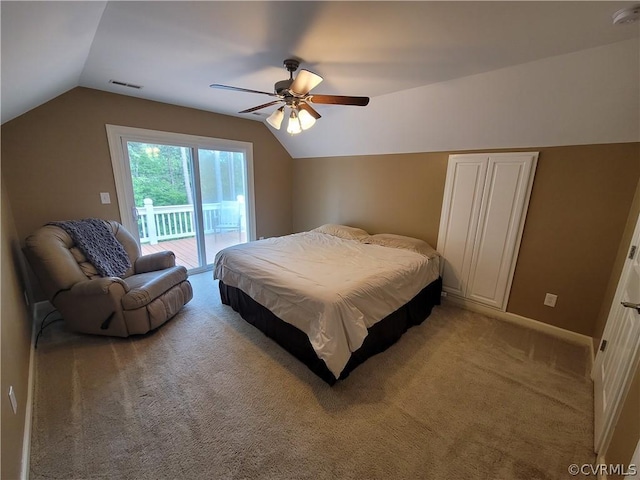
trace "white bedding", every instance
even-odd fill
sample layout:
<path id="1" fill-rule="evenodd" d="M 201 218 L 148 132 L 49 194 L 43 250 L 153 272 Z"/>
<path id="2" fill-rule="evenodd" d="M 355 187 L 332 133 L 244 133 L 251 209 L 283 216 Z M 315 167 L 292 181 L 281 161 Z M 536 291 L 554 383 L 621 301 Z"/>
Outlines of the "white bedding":
<path id="1" fill-rule="evenodd" d="M 337 379 L 353 353 L 360 347 L 368 333 L 367 329 L 405 304 L 439 276 L 439 257 L 432 258 L 407 250 L 363 243 L 317 232 L 305 232 L 238 245 L 221 250 L 216 257 L 214 277 L 229 285 L 240 289 L 284 321 L 293 325 L 307 334 L 314 349 Z"/>

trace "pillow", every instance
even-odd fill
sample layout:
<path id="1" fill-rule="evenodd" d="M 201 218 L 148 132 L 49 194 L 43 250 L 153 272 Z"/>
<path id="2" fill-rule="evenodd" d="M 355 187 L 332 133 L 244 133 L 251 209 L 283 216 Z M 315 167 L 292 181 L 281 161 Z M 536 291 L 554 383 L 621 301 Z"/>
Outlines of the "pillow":
<path id="1" fill-rule="evenodd" d="M 404 249 L 427 256 L 429 258 L 433 258 L 439 255 L 437 251 L 430 246 L 427 242 L 416 238 L 392 234 L 374 234 L 363 240 L 364 243 L 396 248 Z"/>
<path id="2" fill-rule="evenodd" d="M 361 241 L 369 237 L 369 234 L 365 230 L 353 227 L 343 225 L 333 224 L 326 224 L 311 230 L 314 232 L 322 233 L 331 235 L 339 237 L 344 239 L 357 240 Z"/>

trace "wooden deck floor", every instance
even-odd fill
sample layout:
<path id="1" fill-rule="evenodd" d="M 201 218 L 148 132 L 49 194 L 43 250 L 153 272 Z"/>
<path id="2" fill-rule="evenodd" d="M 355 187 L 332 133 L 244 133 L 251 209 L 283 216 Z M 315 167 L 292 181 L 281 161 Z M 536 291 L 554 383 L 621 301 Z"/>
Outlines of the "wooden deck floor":
<path id="1" fill-rule="evenodd" d="M 198 259 L 197 246 L 195 236 L 183 239 L 163 241 L 155 245 L 143 244 L 141 248 L 143 255 L 168 250 L 173 251 L 176 256 L 176 264 L 185 266 L 188 270 L 200 267 Z M 205 235 L 206 255 L 206 263 L 209 264 L 213 263 L 216 253 L 222 249 L 235 244 L 246 242 L 246 233 L 242 232 L 239 236 L 237 232 L 229 232 L 215 235 Z"/>

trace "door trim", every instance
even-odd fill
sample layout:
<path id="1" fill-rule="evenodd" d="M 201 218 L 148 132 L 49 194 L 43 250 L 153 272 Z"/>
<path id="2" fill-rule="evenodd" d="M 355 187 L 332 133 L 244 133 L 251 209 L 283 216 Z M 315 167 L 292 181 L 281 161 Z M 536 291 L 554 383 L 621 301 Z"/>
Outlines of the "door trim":
<path id="1" fill-rule="evenodd" d="M 132 194 L 133 190 L 128 156 L 125 152 L 125 141 L 141 141 L 152 143 L 167 144 L 191 148 L 215 149 L 219 150 L 224 149 L 231 151 L 241 151 L 245 153 L 246 169 L 246 180 L 247 234 L 247 241 L 256 240 L 255 198 L 253 160 L 253 143 L 185 134 L 130 127 L 106 124 L 106 129 L 116 189 L 116 194 L 122 225 L 139 241 L 137 222 L 133 221 L 132 212 L 135 206 Z"/>
<path id="2" fill-rule="evenodd" d="M 614 429 L 619 419 L 624 401 L 630 388 L 632 381 L 632 377 L 640 365 L 640 351 L 636 351 L 631 361 L 630 369 L 625 376 L 620 392 L 616 395 L 610 418 L 603 418 L 602 434 L 599 439 L 594 436 L 594 451 L 597 453 L 605 454 L 613 435 Z M 602 339 L 607 338 L 613 324 L 610 320 L 615 311 L 617 310 L 627 286 L 626 282 L 632 263 L 630 259 L 626 258 L 621 274 L 619 278 L 616 290 L 610 309 L 605 327 L 602 335 Z M 605 355 L 598 349 L 592 370 L 591 377 L 594 381 L 594 390 L 597 385 L 596 379 L 597 371 L 602 368 L 602 363 Z M 628 257 L 631 247 L 640 243 L 640 216 L 639 214 L 634 231 L 626 250 Z M 594 400 L 594 433 L 596 420 L 595 415 L 599 410 L 597 403 Z M 594 391 L 594 397 L 598 398 L 598 392 Z"/>
<path id="3" fill-rule="evenodd" d="M 118 205 L 120 216 L 120 223 L 127 229 L 140 245 L 138 229 L 137 224 L 133 224 L 132 213 L 135 206 L 132 197 L 126 192 L 133 192 L 133 187 L 131 179 L 129 162 L 124 153 L 123 137 L 128 134 L 129 127 L 121 127 L 106 124 L 106 128 L 112 167 L 116 189 L 116 198 Z"/>

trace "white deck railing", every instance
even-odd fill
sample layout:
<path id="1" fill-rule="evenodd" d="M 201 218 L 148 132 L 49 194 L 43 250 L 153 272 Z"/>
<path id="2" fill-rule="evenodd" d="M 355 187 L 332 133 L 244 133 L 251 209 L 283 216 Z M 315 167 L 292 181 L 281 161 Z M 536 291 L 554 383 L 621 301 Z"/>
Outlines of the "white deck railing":
<path id="1" fill-rule="evenodd" d="M 193 205 L 154 206 L 152 199 L 144 199 L 144 207 L 136 207 L 138 218 L 138 228 L 141 243 L 156 244 L 160 241 L 191 237 L 196 235 Z M 238 224 L 238 229 L 244 228 L 244 200 L 243 196 L 238 196 L 238 200 L 203 204 L 204 234 L 215 233 L 222 227 Z"/>

